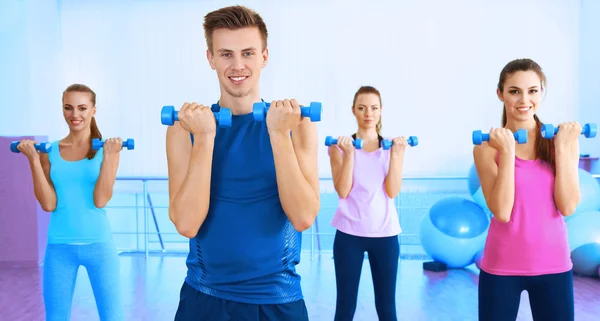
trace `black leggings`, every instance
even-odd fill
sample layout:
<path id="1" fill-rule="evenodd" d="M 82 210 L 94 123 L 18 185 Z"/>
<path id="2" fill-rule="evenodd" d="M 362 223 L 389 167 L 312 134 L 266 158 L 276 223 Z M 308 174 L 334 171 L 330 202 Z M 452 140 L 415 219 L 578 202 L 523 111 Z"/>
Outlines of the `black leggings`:
<path id="1" fill-rule="evenodd" d="M 355 236 L 337 231 L 335 237 L 333 249 L 337 291 L 336 309 L 334 321 L 348 321 L 353 320 L 357 304 L 357 300 L 360 277 L 364 258 L 364 252 L 368 253 L 374 287 L 375 304 L 379 320 L 392 321 L 397 321 L 395 302 L 396 285 L 399 255 L 399 244 L 397 236 L 372 238 Z"/>
<path id="2" fill-rule="evenodd" d="M 481 269 L 479 279 L 479 321 L 516 321 L 520 303 L 521 294 L 524 290 L 528 292 L 533 321 L 574 321 L 573 271 L 561 273 L 536 276 L 502 276 L 490 274 Z"/>

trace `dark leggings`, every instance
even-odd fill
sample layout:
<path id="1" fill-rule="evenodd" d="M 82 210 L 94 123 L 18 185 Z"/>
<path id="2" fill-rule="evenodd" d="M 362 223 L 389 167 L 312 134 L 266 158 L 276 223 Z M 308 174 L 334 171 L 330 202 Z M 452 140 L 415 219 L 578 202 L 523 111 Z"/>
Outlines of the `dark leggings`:
<path id="1" fill-rule="evenodd" d="M 359 284 L 364 257 L 364 252 L 368 253 L 374 287 L 375 304 L 379 320 L 392 321 L 397 321 L 395 302 L 396 285 L 399 255 L 399 244 L 397 236 L 372 238 L 355 236 L 337 231 L 333 245 L 337 292 L 335 321 L 348 321 L 352 320 L 356 310 Z"/>
<path id="2" fill-rule="evenodd" d="M 274 304 L 251 304 L 223 299 L 208 295 L 197 290 L 185 281 L 180 291 L 180 299 L 174 320 L 179 321 L 276 321 L 284 320 L 287 321 L 308 321 L 308 314 L 304 299 L 288 303 Z"/>
<path id="3" fill-rule="evenodd" d="M 521 294 L 524 290 L 528 292 L 533 321 L 574 321 L 574 313 L 573 275 L 572 271 L 561 273 L 536 276 L 502 276 L 490 274 L 482 270 L 479 277 L 479 321 L 516 321 L 520 303 Z"/>

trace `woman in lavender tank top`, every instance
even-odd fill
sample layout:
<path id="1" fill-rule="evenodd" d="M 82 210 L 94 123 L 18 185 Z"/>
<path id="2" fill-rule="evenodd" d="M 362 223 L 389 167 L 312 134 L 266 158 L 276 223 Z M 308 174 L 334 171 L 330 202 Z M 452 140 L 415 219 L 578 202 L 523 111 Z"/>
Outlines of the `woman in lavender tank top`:
<path id="1" fill-rule="evenodd" d="M 380 148 L 383 138 L 381 134 L 381 116 L 382 106 L 380 93 L 373 87 L 363 86 L 355 94 L 352 110 L 357 120 L 359 130 L 351 137 L 339 137 L 337 145 L 332 145 L 329 150 L 334 185 L 340 199 L 337 210 L 332 221 L 332 226 L 337 229 L 334 242 L 334 258 L 337 292 L 335 320 L 352 320 L 355 312 L 360 277 L 365 251 L 368 255 L 374 285 L 375 303 L 379 320 L 397 320 L 395 304 L 395 298 L 399 253 L 398 235 L 401 231 L 398 214 L 393 201 L 401 189 L 403 159 L 407 141 L 404 137 L 394 138 L 390 149 Z M 364 142 L 362 148 L 355 148 L 352 143 L 359 138 Z"/>
<path id="2" fill-rule="evenodd" d="M 580 199 L 578 171 L 579 149 L 578 138 L 583 128 L 576 122 L 560 123 L 558 133 L 551 139 L 544 139 L 541 134 L 541 122 L 536 114 L 539 110 L 546 83 L 546 78 L 540 66 L 530 59 L 518 59 L 508 63 L 501 72 L 497 92 L 498 97 L 504 104 L 501 128 L 490 129 L 489 142 L 474 147 L 474 160 L 487 204 L 493 215 L 486 242 L 479 280 L 479 320 L 493 321 L 498 320 L 507 321 L 516 320 L 522 291 L 528 292 L 532 316 L 535 321 L 574 321 L 573 275 L 564 216 L 572 215 Z M 527 143 L 518 144 L 513 133 L 520 129 L 527 129 Z"/>

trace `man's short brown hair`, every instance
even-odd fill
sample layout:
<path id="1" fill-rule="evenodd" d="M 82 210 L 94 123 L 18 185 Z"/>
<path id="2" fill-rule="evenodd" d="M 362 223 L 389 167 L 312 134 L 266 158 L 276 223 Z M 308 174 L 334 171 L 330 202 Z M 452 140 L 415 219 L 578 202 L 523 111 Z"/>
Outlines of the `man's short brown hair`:
<path id="1" fill-rule="evenodd" d="M 223 28 L 233 30 L 249 27 L 257 27 L 262 36 L 263 44 L 263 51 L 267 46 L 267 40 L 268 34 L 266 26 L 261 16 L 253 10 L 243 6 L 233 6 L 225 7 L 209 13 L 204 17 L 204 25 L 203 23 L 208 50 L 213 54 L 212 39 L 213 31 Z"/>

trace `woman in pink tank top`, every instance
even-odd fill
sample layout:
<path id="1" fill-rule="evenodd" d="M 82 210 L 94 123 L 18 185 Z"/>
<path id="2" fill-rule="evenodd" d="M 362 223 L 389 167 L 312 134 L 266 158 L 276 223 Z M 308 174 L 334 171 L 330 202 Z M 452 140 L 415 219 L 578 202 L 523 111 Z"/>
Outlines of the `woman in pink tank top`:
<path id="1" fill-rule="evenodd" d="M 394 201 L 401 188 L 403 159 L 407 141 L 404 137 L 394 138 L 390 149 L 381 148 L 383 139 L 381 135 L 381 114 L 382 106 L 380 93 L 373 87 L 363 86 L 355 94 L 352 110 L 357 120 L 359 130 L 351 137 L 339 137 L 337 144 L 330 147 L 329 151 L 334 185 L 340 199 L 337 210 L 332 221 L 332 226 L 337 229 L 334 241 L 334 258 L 337 292 L 335 320 L 352 320 L 355 312 L 361 271 L 365 252 L 368 254 L 374 286 L 376 310 L 380 320 L 397 320 L 395 304 L 396 283 L 399 257 L 399 248 L 398 235 L 401 231 L 398 215 Z M 356 148 L 352 145 L 360 139 L 364 143 L 362 148 Z"/>
<path id="2" fill-rule="evenodd" d="M 474 159 L 487 205 L 493 214 L 484 251 L 479 281 L 479 320 L 516 320 L 522 291 L 527 291 L 534 321 L 574 321 L 573 279 L 566 225 L 563 216 L 571 215 L 575 210 L 580 198 L 578 172 L 579 150 L 578 138 L 583 128 L 576 122 L 562 123 L 553 139 L 544 139 L 541 134 L 541 122 L 536 114 L 540 106 L 546 82 L 546 78 L 540 66 L 530 59 L 518 59 L 508 63 L 501 72 L 497 91 L 497 95 L 504 105 L 501 128 L 490 129 L 489 142 L 474 147 Z M 527 143 L 517 144 L 514 134 L 520 129 L 527 129 Z"/>

